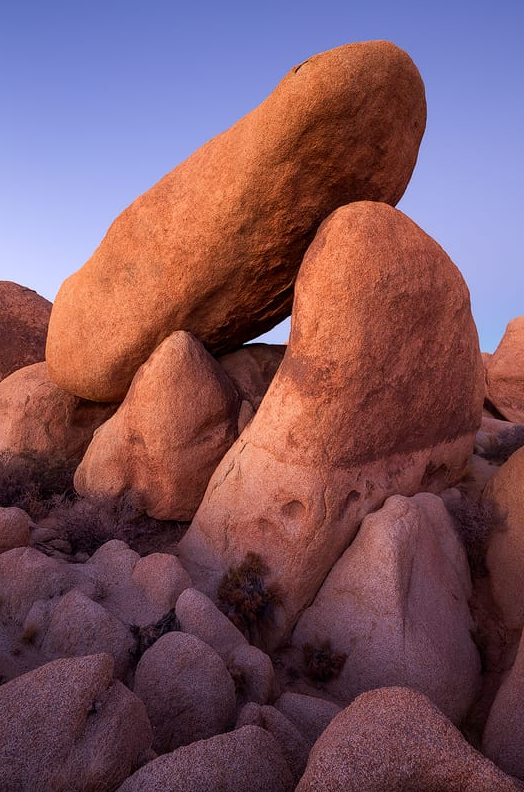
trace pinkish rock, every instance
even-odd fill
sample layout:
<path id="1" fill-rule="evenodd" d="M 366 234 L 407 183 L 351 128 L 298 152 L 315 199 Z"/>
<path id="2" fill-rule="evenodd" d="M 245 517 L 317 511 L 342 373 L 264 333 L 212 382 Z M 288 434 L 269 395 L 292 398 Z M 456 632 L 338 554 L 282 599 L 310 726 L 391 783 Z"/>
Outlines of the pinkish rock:
<path id="1" fill-rule="evenodd" d="M 164 612 L 173 609 L 182 593 L 190 588 L 192 584 L 191 578 L 175 556 L 165 553 L 150 553 L 149 555 L 139 558 L 134 566 L 131 577 L 133 583 L 142 590 L 149 600 Z"/>
<path id="2" fill-rule="evenodd" d="M 274 706 L 291 721 L 306 740 L 309 750 L 336 715 L 341 711 L 341 707 L 322 698 L 287 691 L 275 702 Z"/>
<path id="3" fill-rule="evenodd" d="M 44 360 L 47 331 L 52 304 L 32 290 L 9 281 L 0 281 L 0 380 L 4 379 L 16 370 Z"/>
<path id="4" fill-rule="evenodd" d="M 268 567 L 267 585 L 279 588 L 282 604 L 262 639 L 273 645 L 293 627 L 299 613 L 311 601 L 330 568 L 351 541 L 363 517 L 394 493 L 412 494 L 420 490 L 439 491 L 459 480 L 465 469 L 480 422 L 483 398 L 483 371 L 467 288 L 460 274 L 443 250 L 407 217 L 386 204 L 360 202 L 338 209 L 323 223 L 307 253 L 296 284 L 292 331 L 286 354 L 257 413 L 215 471 L 195 518 L 179 546 L 182 560 L 198 587 L 215 599 L 222 573 L 241 563 L 250 551 L 260 556 Z"/>
<path id="5" fill-rule="evenodd" d="M 76 462 L 81 458 L 90 442 L 96 428 L 111 416 L 117 405 L 88 402 L 63 391 L 48 378 L 46 363 L 37 363 L 18 370 L 0 382 L 0 453 L 11 456 L 24 455 L 35 455 L 43 458 L 62 459 Z"/>
<path id="6" fill-rule="evenodd" d="M 487 398 L 506 419 L 518 423 L 524 423 L 524 316 L 520 316 L 509 322 L 503 337 L 495 352 L 486 363 L 486 376 Z"/>
<path id="7" fill-rule="evenodd" d="M 296 792 L 384 792 L 389 789 L 398 792 L 486 792 L 515 792 L 522 789 L 520 783 L 506 775 L 468 744 L 462 735 L 442 713 L 422 694 L 406 688 L 383 688 L 363 694 L 333 719 L 312 749 L 305 774 L 296 788 Z"/>
<path id="8" fill-rule="evenodd" d="M 143 655 L 136 669 L 134 692 L 144 703 L 153 728 L 154 738 L 153 748 L 158 753 L 165 753 L 181 746 L 219 734 L 233 725 L 235 716 L 235 687 L 223 661 L 214 650 L 193 636 L 178 632 L 170 632 L 160 638 Z"/>
<path id="9" fill-rule="evenodd" d="M 75 475 L 75 488 L 82 495 L 98 497 L 116 497 L 128 492 L 152 518 L 188 521 L 193 517 L 212 473 L 237 436 L 239 398 L 232 383 L 218 363 L 208 354 L 200 342 L 188 333 L 178 332 L 167 337 L 137 373 L 125 399 L 114 416 L 97 431 Z"/>
<path id="10" fill-rule="evenodd" d="M 309 746 L 294 724 L 290 721 L 278 710 L 274 706 L 260 705 L 252 702 L 245 705 L 240 712 L 236 724 L 236 729 L 250 725 L 259 726 L 273 735 L 292 773 L 297 784 L 305 769 L 309 752 Z"/>
<path id="11" fill-rule="evenodd" d="M 122 399 L 135 372 L 164 338 L 177 329 L 190 331 L 214 353 L 230 351 L 273 326 L 290 313 L 295 276 L 305 251 L 321 221 L 337 207 L 359 199 L 397 203 L 410 178 L 425 125 L 426 111 L 423 82 L 409 55 L 387 41 L 374 41 L 347 45 L 314 56 L 293 68 L 266 100 L 228 130 L 206 144 L 132 204 L 115 221 L 90 260 L 63 284 L 53 306 L 47 345 L 47 358 L 53 378 L 60 387 L 87 398 L 110 401 Z"/>
<path id="12" fill-rule="evenodd" d="M 482 752 L 507 773 L 524 781 L 524 633 L 521 638 L 516 658 L 512 668 L 500 687 L 494 700 L 486 723 L 482 741 Z"/>
<path id="13" fill-rule="evenodd" d="M 15 507 L 0 508 L 0 553 L 19 547 L 24 547 L 28 545 L 31 533 L 30 530 L 30 519 L 26 512 L 19 508 Z"/>
<path id="14" fill-rule="evenodd" d="M 420 690 L 454 722 L 459 723 L 471 705 L 480 685 L 480 658 L 471 637 L 473 623 L 468 606 L 471 590 L 470 574 L 465 554 L 442 500 L 434 495 L 423 493 L 410 499 L 400 496 L 390 497 L 381 509 L 365 518 L 354 541 L 332 569 L 313 603 L 300 618 L 293 634 L 293 644 L 299 648 L 308 645 L 320 652 L 327 642 L 333 652 L 346 654 L 346 660 L 339 675 L 325 681 L 324 686 L 332 695 L 348 703 L 362 692 L 380 687 L 404 685 Z"/>
<path id="15" fill-rule="evenodd" d="M 275 739 L 265 730 L 255 726 L 247 726 L 237 730 L 184 746 L 149 763 L 138 771 L 119 788 L 117 792 L 184 792 L 262 792 L 292 792 L 294 785 L 289 768 Z"/>
<path id="16" fill-rule="evenodd" d="M 31 792 L 111 792 L 141 765 L 142 758 L 150 749 L 152 738 L 151 730 L 143 703 L 122 684 L 112 678 L 113 663 L 109 655 L 99 654 L 92 656 L 56 660 L 0 686 L 0 704 L 2 715 L 0 722 L 0 789 L 12 792 L 16 790 Z"/>

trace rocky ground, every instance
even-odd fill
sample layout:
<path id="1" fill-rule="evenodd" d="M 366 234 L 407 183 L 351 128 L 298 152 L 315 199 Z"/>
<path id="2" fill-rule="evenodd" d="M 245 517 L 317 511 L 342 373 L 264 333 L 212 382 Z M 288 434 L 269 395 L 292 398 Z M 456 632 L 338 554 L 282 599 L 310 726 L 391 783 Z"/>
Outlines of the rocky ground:
<path id="1" fill-rule="evenodd" d="M 201 792 L 374 791 L 486 792 L 524 789 L 524 317 L 512 320 L 495 354 L 481 356 L 464 278 L 442 249 L 395 206 L 410 179 L 426 120 L 423 82 L 408 56 L 389 42 L 367 42 L 322 53 L 295 67 L 262 105 L 176 168 L 117 218 L 91 260 L 63 284 L 54 305 L 19 285 L 0 281 L 0 748 L 0 792 Z M 290 311 L 293 326 L 288 345 L 244 344 Z"/>

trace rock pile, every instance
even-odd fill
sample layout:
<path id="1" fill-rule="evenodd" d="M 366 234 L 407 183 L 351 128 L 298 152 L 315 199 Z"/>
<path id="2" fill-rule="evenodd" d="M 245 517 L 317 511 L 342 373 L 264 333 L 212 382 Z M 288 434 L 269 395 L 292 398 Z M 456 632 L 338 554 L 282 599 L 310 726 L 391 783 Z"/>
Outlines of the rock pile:
<path id="1" fill-rule="evenodd" d="M 64 283 L 51 313 L 46 363 L 41 359 L 47 316 L 44 305 L 15 284 L 0 284 L 0 380 L 0 790 L 7 792 L 219 792 L 323 790 L 463 792 L 524 789 L 523 481 L 522 318 L 513 321 L 495 355 L 481 357 L 466 286 L 457 268 L 437 243 L 394 207 L 410 179 L 425 123 L 424 88 L 408 55 L 386 41 L 338 47 L 296 66 L 262 105 L 176 168 L 117 218 L 89 263 Z M 243 345 L 292 308 L 292 331 L 287 346 Z"/>

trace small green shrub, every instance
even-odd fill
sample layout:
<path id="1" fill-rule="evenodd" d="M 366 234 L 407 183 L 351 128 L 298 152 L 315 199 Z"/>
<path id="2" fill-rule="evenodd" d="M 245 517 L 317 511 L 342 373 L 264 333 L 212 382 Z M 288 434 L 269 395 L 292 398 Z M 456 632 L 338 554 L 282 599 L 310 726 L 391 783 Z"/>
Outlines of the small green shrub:
<path id="1" fill-rule="evenodd" d="M 239 566 L 231 567 L 223 576 L 218 587 L 218 597 L 221 609 L 242 633 L 251 640 L 260 627 L 272 623 L 275 609 L 281 602 L 281 596 L 276 586 L 268 586 L 264 579 L 269 570 L 259 555 L 249 551 Z"/>
<path id="2" fill-rule="evenodd" d="M 330 641 L 327 640 L 317 647 L 309 643 L 304 644 L 303 649 L 303 654 L 305 673 L 310 679 L 316 682 L 326 682 L 339 676 L 347 658 L 347 654 L 333 651 Z"/>

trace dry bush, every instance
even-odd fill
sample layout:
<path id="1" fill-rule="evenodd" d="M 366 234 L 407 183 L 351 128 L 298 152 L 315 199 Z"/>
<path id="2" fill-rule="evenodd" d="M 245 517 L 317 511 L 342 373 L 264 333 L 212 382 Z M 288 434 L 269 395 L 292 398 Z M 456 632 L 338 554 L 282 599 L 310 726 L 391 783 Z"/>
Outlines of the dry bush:
<path id="1" fill-rule="evenodd" d="M 464 546 L 473 578 L 487 577 L 486 555 L 490 537 L 496 531 L 505 530 L 505 516 L 495 504 L 489 500 L 475 501 L 461 493 L 461 497 L 445 504 L 452 518 L 455 529 Z"/>
<path id="2" fill-rule="evenodd" d="M 317 647 L 307 643 L 303 646 L 303 654 L 305 674 L 312 680 L 316 682 L 326 682 L 339 676 L 347 658 L 347 654 L 339 652 L 333 651 L 329 640 L 326 641 Z"/>
<path id="3" fill-rule="evenodd" d="M 135 648 L 132 654 L 133 662 L 136 664 L 147 649 L 148 649 L 161 637 L 168 632 L 180 630 L 180 624 L 175 613 L 175 609 L 171 609 L 159 619 L 156 623 L 142 627 L 135 625 L 131 625 L 130 629 L 135 641 Z"/>
<path id="4" fill-rule="evenodd" d="M 281 604 L 281 598 L 278 589 L 274 586 L 268 586 L 264 579 L 269 570 L 261 558 L 256 554 L 249 551 L 241 564 L 236 567 L 231 567 L 223 576 L 218 587 L 218 597 L 221 609 L 242 633 L 250 640 L 254 637 L 258 628 L 272 623 L 275 607 Z"/>
<path id="5" fill-rule="evenodd" d="M 27 512 L 32 519 L 36 521 L 45 517 L 59 502 L 66 502 L 74 498 L 73 479 L 76 464 L 61 457 L 51 457 L 41 454 L 27 452 L 13 456 L 3 452 L 0 456 L 0 507 L 15 506 Z"/>
<path id="6" fill-rule="evenodd" d="M 168 528 L 172 529 L 173 536 L 179 537 L 187 525 L 174 521 L 160 521 L 146 515 L 143 509 L 139 508 L 130 493 L 118 498 L 85 498 L 77 497 L 73 500 L 62 502 L 50 511 L 49 516 L 53 518 L 56 533 L 71 544 L 73 552 L 85 552 L 90 555 L 106 542 L 112 539 L 119 539 L 126 542 L 131 548 L 139 551 L 141 543 L 146 537 L 157 531 L 164 531 Z"/>

